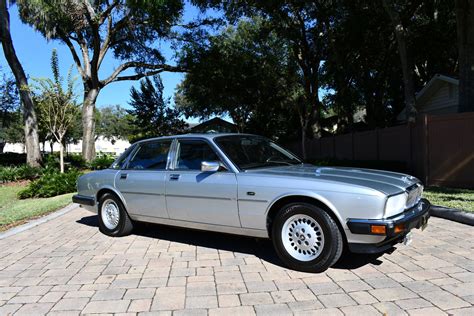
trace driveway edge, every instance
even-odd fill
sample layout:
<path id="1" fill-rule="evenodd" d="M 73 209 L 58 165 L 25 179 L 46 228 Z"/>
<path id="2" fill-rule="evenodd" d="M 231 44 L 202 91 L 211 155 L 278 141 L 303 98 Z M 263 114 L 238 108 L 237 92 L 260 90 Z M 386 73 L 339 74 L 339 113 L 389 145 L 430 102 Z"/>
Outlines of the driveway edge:
<path id="1" fill-rule="evenodd" d="M 450 220 L 460 223 L 465 224 L 472 226 L 474 226 L 474 213 L 471 213 L 456 209 L 442 207 L 440 206 L 432 206 L 430 211 L 432 216 Z"/>
<path id="2" fill-rule="evenodd" d="M 79 204 L 73 203 L 62 208 L 47 215 L 30 221 L 26 223 L 19 226 L 14 227 L 4 232 L 0 233 L 0 240 L 17 234 L 54 219 L 67 213 L 79 206 Z"/>

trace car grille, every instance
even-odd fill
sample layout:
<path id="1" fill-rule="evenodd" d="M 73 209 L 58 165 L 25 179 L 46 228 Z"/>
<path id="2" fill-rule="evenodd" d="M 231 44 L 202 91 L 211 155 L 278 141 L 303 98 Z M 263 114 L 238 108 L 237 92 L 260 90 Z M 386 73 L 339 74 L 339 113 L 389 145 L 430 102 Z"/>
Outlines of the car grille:
<path id="1" fill-rule="evenodd" d="M 423 187 L 421 184 L 417 183 L 407 188 L 406 191 L 408 195 L 406 207 L 406 209 L 408 209 L 416 205 L 420 200 L 422 196 L 423 191 Z"/>

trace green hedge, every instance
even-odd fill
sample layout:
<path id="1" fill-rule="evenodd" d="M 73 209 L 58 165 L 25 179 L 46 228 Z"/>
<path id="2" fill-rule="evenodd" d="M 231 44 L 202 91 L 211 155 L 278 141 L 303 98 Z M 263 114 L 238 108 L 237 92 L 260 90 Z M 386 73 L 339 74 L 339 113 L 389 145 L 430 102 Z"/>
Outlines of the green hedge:
<path id="1" fill-rule="evenodd" d="M 0 153 L 0 166 L 8 166 L 25 164 L 26 162 L 26 154 L 22 154 L 16 153 L 6 152 L 8 153 Z"/>
<path id="2" fill-rule="evenodd" d="M 114 161 L 115 159 L 112 155 L 104 154 L 99 154 L 96 158 L 89 163 L 89 168 L 93 170 L 99 170 L 108 168 Z"/>
<path id="3" fill-rule="evenodd" d="M 36 180 L 31 182 L 26 188 L 18 192 L 18 197 L 21 199 L 41 197 L 51 197 L 67 193 L 76 192 L 76 187 L 77 179 L 82 173 L 76 169 L 72 169 L 65 173 L 60 173 L 55 170 L 51 170 L 43 174 L 40 178 Z"/>

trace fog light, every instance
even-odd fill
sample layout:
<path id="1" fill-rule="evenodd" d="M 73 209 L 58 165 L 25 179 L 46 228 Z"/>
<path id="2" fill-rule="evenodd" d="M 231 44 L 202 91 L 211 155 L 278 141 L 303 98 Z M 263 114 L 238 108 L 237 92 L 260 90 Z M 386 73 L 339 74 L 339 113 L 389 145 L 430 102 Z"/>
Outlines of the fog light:
<path id="1" fill-rule="evenodd" d="M 395 234 L 403 232 L 405 229 L 405 228 L 404 224 L 399 224 L 394 227 L 394 232 Z"/>
<path id="2" fill-rule="evenodd" d="M 374 234 L 385 235 L 386 233 L 386 229 L 385 225 L 371 225 L 371 233 Z"/>

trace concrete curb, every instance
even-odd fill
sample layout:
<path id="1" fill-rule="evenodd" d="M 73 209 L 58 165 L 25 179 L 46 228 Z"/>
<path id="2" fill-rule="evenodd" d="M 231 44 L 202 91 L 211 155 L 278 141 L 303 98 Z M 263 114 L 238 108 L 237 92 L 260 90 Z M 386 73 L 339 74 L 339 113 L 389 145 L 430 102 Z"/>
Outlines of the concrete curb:
<path id="1" fill-rule="evenodd" d="M 54 219 L 63 215 L 71 211 L 79 206 L 79 204 L 73 203 L 65 207 L 47 215 L 33 220 L 28 222 L 24 224 L 10 229 L 4 232 L 0 233 L 0 240 L 17 234 Z"/>
<path id="2" fill-rule="evenodd" d="M 456 209 L 447 208 L 439 206 L 432 206 L 430 212 L 432 216 L 450 220 L 464 224 L 471 225 L 469 226 L 474 226 L 474 213 L 471 213 Z"/>

